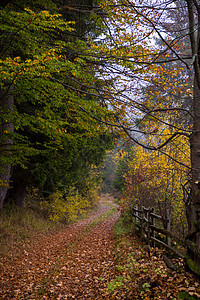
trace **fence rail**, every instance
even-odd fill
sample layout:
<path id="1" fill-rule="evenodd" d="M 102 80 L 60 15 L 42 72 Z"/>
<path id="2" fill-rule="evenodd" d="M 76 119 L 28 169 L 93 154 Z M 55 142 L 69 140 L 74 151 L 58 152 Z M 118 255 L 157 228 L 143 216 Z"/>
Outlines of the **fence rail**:
<path id="1" fill-rule="evenodd" d="M 174 243 L 174 241 L 184 249 L 187 247 L 186 242 L 175 235 L 171 232 L 171 226 L 170 219 L 159 215 L 155 213 L 153 208 L 149 209 L 143 206 L 139 209 L 138 207 L 132 207 L 132 215 L 135 219 L 135 223 L 136 225 L 139 229 L 142 236 L 146 241 L 148 244 L 154 247 L 157 244 L 169 250 L 179 257 L 183 258 L 185 257 L 184 253 L 181 252 L 173 247 Z M 158 238 L 159 234 L 161 234 L 165 236 L 165 240 L 162 240 Z M 191 250 L 194 251 L 194 249 Z"/>
<path id="2" fill-rule="evenodd" d="M 171 224 L 170 219 L 159 215 L 155 213 L 153 208 L 149 209 L 145 207 L 137 208 L 139 207 L 132 207 L 132 216 L 134 216 L 136 225 L 139 229 L 142 236 L 148 244 L 154 247 L 158 245 L 165 248 L 173 253 L 177 256 L 184 259 L 191 270 L 196 274 L 200 275 L 200 271 L 191 262 L 191 258 L 190 260 L 186 254 L 188 250 L 192 255 L 200 254 L 200 247 L 188 239 L 182 239 L 175 235 L 171 230 Z M 172 269 L 176 271 L 176 267 L 173 263 L 168 257 L 163 254 L 163 258 L 167 266 Z M 165 238 L 161 240 L 161 234 L 162 234 Z"/>

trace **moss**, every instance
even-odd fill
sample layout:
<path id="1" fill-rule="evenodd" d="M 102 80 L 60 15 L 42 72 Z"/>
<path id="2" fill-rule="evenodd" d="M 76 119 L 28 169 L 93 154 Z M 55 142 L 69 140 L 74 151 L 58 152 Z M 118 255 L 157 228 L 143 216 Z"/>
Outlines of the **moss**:
<path id="1" fill-rule="evenodd" d="M 185 292 L 180 292 L 179 294 L 178 292 L 177 299 L 190 300 L 197 300 L 200 299 L 196 296 L 190 296 L 189 293 Z"/>
<path id="2" fill-rule="evenodd" d="M 189 266 L 189 267 L 195 274 L 200 275 L 200 267 L 191 259 L 189 257 L 186 261 L 188 266 Z"/>

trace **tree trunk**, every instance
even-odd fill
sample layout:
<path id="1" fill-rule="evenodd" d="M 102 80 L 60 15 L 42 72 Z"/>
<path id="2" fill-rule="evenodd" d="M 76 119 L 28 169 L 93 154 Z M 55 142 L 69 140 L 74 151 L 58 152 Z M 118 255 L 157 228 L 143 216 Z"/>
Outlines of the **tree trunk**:
<path id="1" fill-rule="evenodd" d="M 196 81 L 195 80 L 194 87 L 193 107 L 194 109 L 194 118 L 193 133 L 190 140 L 191 154 L 192 179 L 191 190 L 191 198 L 188 203 L 186 209 L 188 224 L 189 233 L 187 237 L 189 240 L 193 242 L 200 248 L 200 91 Z M 189 249 L 189 254 L 191 259 L 200 267 L 200 253 L 192 253 Z"/>
<path id="2" fill-rule="evenodd" d="M 10 163 L 4 163 L 1 161 L 6 161 L 6 159 L 11 155 L 7 152 L 10 146 L 13 142 L 5 136 L 6 132 L 13 132 L 14 130 L 13 124 L 11 120 L 11 113 L 13 110 L 14 100 L 13 96 L 10 95 L 3 90 L 0 90 L 0 101 L 2 117 L 0 127 L 0 162 L 1 160 L 0 167 L 0 212 L 1 212 L 3 205 L 4 200 L 6 196 L 9 185 L 9 181 L 11 173 L 11 167 Z M 11 87 L 10 90 L 12 89 Z"/>
<path id="3" fill-rule="evenodd" d="M 191 196 L 187 204 L 186 208 L 186 212 L 188 223 L 188 227 L 189 233 L 186 239 L 197 245 L 197 251 L 193 252 L 190 248 L 188 251 L 189 256 L 192 261 L 193 270 L 200 275 L 200 6 L 196 1 L 186 0 L 188 11 L 189 32 L 191 45 L 192 59 L 194 70 L 194 77 L 193 100 L 193 131 L 192 135 L 190 139 L 192 179 L 191 188 Z M 189 265 L 190 269 L 192 267 Z"/>
<path id="4" fill-rule="evenodd" d="M 24 169 L 19 165 L 13 167 L 12 175 L 10 179 L 11 183 L 11 187 L 8 192 L 6 197 L 6 201 L 13 203 L 18 206 L 21 207 L 23 207 L 24 203 L 24 199 L 26 195 L 26 188 L 28 183 L 30 183 L 30 174 L 26 171 L 28 170 Z"/>
<path id="5" fill-rule="evenodd" d="M 3 207 L 3 203 L 6 197 L 6 196 L 8 189 L 9 184 L 8 184 L 11 172 L 11 165 L 9 164 L 5 164 L 7 165 L 1 165 L 1 169 L 3 169 L 2 173 L 0 175 L 1 185 L 3 186 L 0 186 L 0 213 Z"/>

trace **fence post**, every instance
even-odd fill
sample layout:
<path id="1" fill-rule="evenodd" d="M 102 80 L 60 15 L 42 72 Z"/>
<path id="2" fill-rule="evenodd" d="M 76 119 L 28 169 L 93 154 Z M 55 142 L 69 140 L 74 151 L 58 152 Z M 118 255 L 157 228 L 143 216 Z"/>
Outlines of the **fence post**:
<path id="1" fill-rule="evenodd" d="M 152 226 L 155 226 L 155 220 L 153 216 L 151 216 L 151 222 Z M 153 228 L 151 231 L 151 235 L 154 239 L 155 237 L 155 232 Z M 155 243 L 156 242 L 152 241 L 152 247 L 155 247 Z M 152 206 L 151 213 L 154 213 L 154 209 Z"/>
<path id="2" fill-rule="evenodd" d="M 171 223 L 170 212 L 171 211 L 167 210 L 167 220 L 168 218 L 167 226 L 166 226 L 168 231 L 172 232 L 171 231 Z M 166 239 L 167 245 L 171 246 L 171 238 L 167 235 L 166 234 Z"/>
<path id="3" fill-rule="evenodd" d="M 138 208 L 139 210 L 138 205 L 136 205 L 135 208 L 136 208 L 135 215 L 135 221 L 136 223 L 139 222 L 139 218 L 138 217 L 139 215 Z"/>
<path id="4" fill-rule="evenodd" d="M 147 215 L 147 242 L 149 246 L 150 244 L 150 239 L 151 235 L 150 228 L 151 223 L 150 214 L 151 210 L 149 209 L 148 208 Z"/>
<path id="5" fill-rule="evenodd" d="M 141 211 L 142 209 L 141 218 L 141 235 L 143 239 L 144 231 L 144 223 L 145 211 L 143 206 L 142 208 Z"/>

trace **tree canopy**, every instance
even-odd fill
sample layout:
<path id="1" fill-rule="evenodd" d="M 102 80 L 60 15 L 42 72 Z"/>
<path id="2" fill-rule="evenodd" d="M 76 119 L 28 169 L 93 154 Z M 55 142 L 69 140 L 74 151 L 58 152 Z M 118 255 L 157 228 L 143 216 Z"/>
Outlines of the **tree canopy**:
<path id="1" fill-rule="evenodd" d="M 104 118 L 108 113 L 107 109 L 102 106 L 99 96 L 92 87 L 94 82 L 99 82 L 95 77 L 95 70 L 89 61 L 83 61 L 74 50 L 81 52 L 88 48 L 87 43 L 76 34 L 72 36 L 76 30 L 74 21 L 66 21 L 65 16 L 59 13 L 60 8 L 55 5 L 49 4 L 53 13 L 44 9 L 38 11 L 38 6 L 37 2 L 30 9 L 30 4 L 23 2 L 16 4 L 8 3 L 1 11 L 1 58 L 0 62 L 1 72 L 1 99 L 6 103 L 1 108 L 1 122 L 2 126 L 1 139 L 1 163 L 2 173 L 8 172 L 4 169 L 7 164 L 14 165 L 13 171 L 19 172 L 20 167 L 27 169 L 26 174 L 30 173 L 26 180 L 32 180 L 44 192 L 51 193 L 59 186 L 69 186 L 74 184 L 83 177 L 88 175 L 90 165 L 97 165 L 101 162 L 106 149 L 111 146 L 112 134 L 110 130 L 95 120 L 95 116 Z M 7 99 L 12 100 L 12 104 L 8 105 Z M 5 179 L 1 178 L 4 186 L 6 184 Z M 81 82 L 81 86 L 76 82 Z"/>

